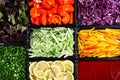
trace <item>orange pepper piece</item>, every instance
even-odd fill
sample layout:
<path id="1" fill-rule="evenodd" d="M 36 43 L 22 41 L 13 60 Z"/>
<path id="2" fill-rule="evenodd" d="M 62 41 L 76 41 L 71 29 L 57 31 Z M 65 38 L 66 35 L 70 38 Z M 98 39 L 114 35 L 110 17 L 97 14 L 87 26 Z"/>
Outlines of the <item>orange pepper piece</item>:
<path id="1" fill-rule="evenodd" d="M 70 13 L 70 20 L 69 24 L 73 24 L 73 13 Z"/>
<path id="2" fill-rule="evenodd" d="M 31 23 L 36 25 L 40 25 L 39 18 L 39 17 L 35 18 L 31 18 Z"/>
<path id="3" fill-rule="evenodd" d="M 52 8 L 46 11 L 48 12 L 46 13 L 50 14 L 57 13 L 57 8 Z"/>
<path id="4" fill-rule="evenodd" d="M 68 5 L 63 5 L 63 9 L 67 12 L 73 12 L 74 11 L 74 7 L 72 5 L 66 4 Z"/>
<path id="5" fill-rule="evenodd" d="M 48 9 L 52 8 L 51 7 L 48 3 L 45 2 L 47 1 L 43 1 L 42 4 L 43 8 Z"/>
<path id="6" fill-rule="evenodd" d="M 37 10 L 37 9 L 33 7 L 34 8 L 31 8 L 30 12 L 30 16 L 33 18 L 35 18 L 39 16 L 40 15 Z"/>
<path id="7" fill-rule="evenodd" d="M 45 9 L 40 9 L 42 8 L 38 9 L 38 12 L 40 15 L 45 14 L 47 13 Z"/>
<path id="8" fill-rule="evenodd" d="M 52 6 L 55 8 L 58 8 L 59 5 L 56 3 Z"/>
<path id="9" fill-rule="evenodd" d="M 56 3 L 61 5 L 62 3 L 63 5 L 63 0 L 56 0 Z"/>
<path id="10" fill-rule="evenodd" d="M 44 0 L 45 2 L 51 6 L 54 6 L 55 4 L 55 0 Z"/>
<path id="11" fill-rule="evenodd" d="M 52 20 L 52 23 L 56 25 L 56 24 L 61 25 L 61 17 L 58 15 L 54 15 L 54 13 L 51 17 L 50 15 L 50 19 Z"/>
<path id="12" fill-rule="evenodd" d="M 55 1 L 59 4 L 69 4 L 73 5 L 74 4 L 74 0 L 57 0 Z"/>
<path id="13" fill-rule="evenodd" d="M 46 19 L 47 14 L 42 14 L 40 17 L 40 23 L 45 26 L 47 23 L 47 17 Z"/>
<path id="14" fill-rule="evenodd" d="M 33 6 L 34 2 L 35 1 L 30 1 L 32 2 L 28 2 L 28 6 L 31 6 L 29 7 Z"/>
<path id="15" fill-rule="evenodd" d="M 47 18 L 47 22 L 49 26 L 50 25 L 52 24 L 52 20 L 49 18 Z"/>
<path id="16" fill-rule="evenodd" d="M 74 4 L 74 0 L 62 0 L 63 2 L 63 4 L 72 4 L 70 5 Z"/>
<path id="17" fill-rule="evenodd" d="M 66 13 L 63 6 L 65 5 L 60 5 L 58 8 L 58 14 L 61 16 L 65 16 L 65 12 Z"/>
<path id="18" fill-rule="evenodd" d="M 64 17 L 62 19 L 63 24 L 65 24 L 69 23 L 70 19 L 70 16 L 67 12 Z"/>
<path id="19" fill-rule="evenodd" d="M 90 50 L 98 48 L 98 46 L 97 45 L 93 45 L 91 46 L 85 47 L 84 50 Z"/>
<path id="20" fill-rule="evenodd" d="M 38 9 L 43 7 L 40 5 L 42 4 L 37 3 L 34 3 L 34 7 Z"/>

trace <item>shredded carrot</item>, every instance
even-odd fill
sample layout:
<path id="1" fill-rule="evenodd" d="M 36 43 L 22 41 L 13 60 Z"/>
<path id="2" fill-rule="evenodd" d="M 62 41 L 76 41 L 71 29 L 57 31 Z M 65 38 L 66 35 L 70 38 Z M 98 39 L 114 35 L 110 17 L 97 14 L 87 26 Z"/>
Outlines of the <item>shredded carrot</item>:
<path id="1" fill-rule="evenodd" d="M 120 56 L 120 29 L 109 29 L 107 28 L 103 30 L 97 30 L 93 28 L 93 29 L 84 30 L 80 30 L 77 34 L 78 34 L 78 50 L 81 58 L 86 57 L 99 57 L 97 58 L 107 57 L 111 58 L 112 57 Z"/>

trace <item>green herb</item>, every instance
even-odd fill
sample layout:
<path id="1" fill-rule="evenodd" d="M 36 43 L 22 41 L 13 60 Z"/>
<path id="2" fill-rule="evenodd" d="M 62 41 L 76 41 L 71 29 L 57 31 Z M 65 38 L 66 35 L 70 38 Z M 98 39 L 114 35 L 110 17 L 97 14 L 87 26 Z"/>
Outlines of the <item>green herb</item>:
<path id="1" fill-rule="evenodd" d="M 21 6 L 20 4 L 19 13 L 17 17 L 17 18 L 19 22 L 20 23 L 24 24 L 28 24 L 29 20 L 28 19 L 28 15 L 27 17 L 26 12 L 28 9 L 27 5 L 24 5 L 24 2 Z"/>
<path id="2" fill-rule="evenodd" d="M 30 51 L 33 52 L 29 54 L 32 55 L 29 57 L 60 57 L 64 55 L 64 57 L 70 56 L 73 55 L 73 30 L 72 30 L 68 28 L 53 28 L 55 29 L 47 28 L 43 28 L 41 29 L 33 29 L 33 32 L 31 33 L 30 40 L 30 48 L 31 46 Z"/>
<path id="3" fill-rule="evenodd" d="M 0 20 L 3 16 L 3 15 L 0 11 Z"/>
<path id="4" fill-rule="evenodd" d="M 14 26 L 16 22 L 15 21 L 15 17 L 12 15 L 8 15 L 8 21 L 12 23 Z"/>
<path id="5" fill-rule="evenodd" d="M 26 13 L 28 9 L 28 7 L 26 3 L 25 5 L 25 0 L 0 0 L 0 42 L 5 43 L 25 43 L 26 39 L 26 34 L 27 28 L 29 24 L 29 20 L 27 15 Z"/>
<path id="6" fill-rule="evenodd" d="M 0 46 L 0 80 L 25 80 L 25 49 L 22 47 L 12 46 L 6 47 Z"/>

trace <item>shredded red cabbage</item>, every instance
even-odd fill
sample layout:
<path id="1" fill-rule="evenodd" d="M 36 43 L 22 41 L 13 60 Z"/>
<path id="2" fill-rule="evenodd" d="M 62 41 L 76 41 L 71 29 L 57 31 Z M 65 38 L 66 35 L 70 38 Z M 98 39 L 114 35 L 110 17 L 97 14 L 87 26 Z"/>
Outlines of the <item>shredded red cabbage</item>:
<path id="1" fill-rule="evenodd" d="M 80 25 L 109 25 L 116 24 L 120 24 L 120 0 L 79 0 L 78 7 L 78 21 Z"/>

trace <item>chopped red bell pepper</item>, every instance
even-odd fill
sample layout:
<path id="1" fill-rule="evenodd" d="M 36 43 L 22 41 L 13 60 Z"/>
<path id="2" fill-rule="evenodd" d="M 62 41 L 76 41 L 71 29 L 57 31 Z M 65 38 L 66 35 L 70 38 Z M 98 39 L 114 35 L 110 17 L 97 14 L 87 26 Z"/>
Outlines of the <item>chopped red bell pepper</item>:
<path id="1" fill-rule="evenodd" d="M 62 22 L 65 24 L 69 23 L 70 19 L 70 15 L 67 13 L 64 14 L 66 15 L 62 18 Z"/>
<path id="2" fill-rule="evenodd" d="M 29 6 L 31 7 L 30 12 L 31 20 L 32 24 L 41 25 L 49 25 L 53 24 L 57 25 L 66 24 L 73 24 L 73 14 L 74 10 L 73 3 L 74 5 L 74 0 L 33 0 L 29 2 L 28 1 L 28 6 Z"/>
<path id="3" fill-rule="evenodd" d="M 33 7 L 34 8 L 31 8 L 30 12 L 30 16 L 33 18 L 35 18 L 39 16 L 41 14 L 39 14 L 37 9 Z"/>

